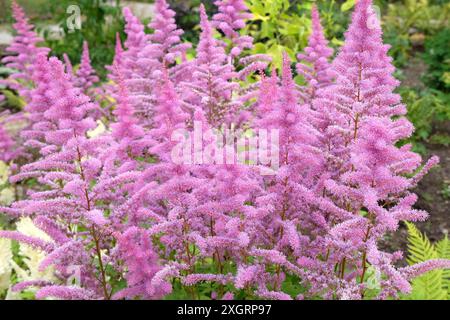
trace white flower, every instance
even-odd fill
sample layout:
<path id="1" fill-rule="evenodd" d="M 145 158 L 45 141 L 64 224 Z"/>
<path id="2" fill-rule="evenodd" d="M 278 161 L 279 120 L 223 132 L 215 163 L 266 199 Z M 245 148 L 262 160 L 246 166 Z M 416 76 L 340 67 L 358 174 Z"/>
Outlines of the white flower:
<path id="1" fill-rule="evenodd" d="M 4 189 L 0 189 L 0 205 L 10 205 L 14 200 L 14 192 L 12 188 L 2 188 Z M 8 165 L 1 161 L 0 162 L 0 185 L 4 185 L 8 182 L 9 174 L 10 174 Z"/>
<path id="2" fill-rule="evenodd" d="M 39 271 L 39 266 L 41 262 L 46 256 L 45 252 L 36 249 L 26 244 L 20 243 L 19 251 L 19 255 L 23 257 L 23 261 L 27 267 L 27 271 L 23 269 L 15 263 L 12 264 L 14 270 L 17 274 L 19 281 L 38 280 L 46 280 L 51 281 L 55 279 L 53 268 L 48 268 L 43 272 Z M 17 230 L 18 231 L 25 235 L 35 237 L 50 242 L 54 241 L 43 231 L 34 225 L 33 221 L 28 217 L 20 219 L 16 224 Z"/>
<path id="3" fill-rule="evenodd" d="M 10 285 L 10 281 L 12 265 L 11 262 L 13 257 L 11 247 L 11 240 L 7 239 L 0 238 L 0 292 L 4 290 L 9 288 Z"/>
<path id="4" fill-rule="evenodd" d="M 6 295 L 5 300 L 22 300 L 22 298 L 20 294 L 20 292 L 13 291 L 10 286 L 10 288 L 8 290 Z"/>
<path id="5" fill-rule="evenodd" d="M 107 131 L 106 128 L 106 127 L 102 121 L 98 120 L 97 122 L 98 126 L 94 129 L 87 132 L 88 137 L 90 138 L 94 138 L 98 136 L 99 136 Z"/>

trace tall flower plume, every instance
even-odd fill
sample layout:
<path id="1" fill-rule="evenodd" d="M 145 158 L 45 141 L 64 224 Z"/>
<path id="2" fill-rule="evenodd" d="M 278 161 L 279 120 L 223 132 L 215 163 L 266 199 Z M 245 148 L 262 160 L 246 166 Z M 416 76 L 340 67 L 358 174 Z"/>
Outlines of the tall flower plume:
<path id="1" fill-rule="evenodd" d="M 326 86 L 332 83 L 332 79 L 329 73 L 329 58 L 333 55 L 333 50 L 328 47 L 328 42 L 325 37 L 323 28 L 320 22 L 320 16 L 317 7 L 314 5 L 311 12 L 312 20 L 312 31 L 308 40 L 308 45 L 304 50 L 304 54 L 299 54 L 298 59 L 302 62 L 297 64 L 297 69 L 298 73 L 304 76 L 308 85 L 306 89 L 310 98 L 314 98 L 317 90 L 321 87 Z"/>
<path id="2" fill-rule="evenodd" d="M 39 47 L 38 44 L 44 40 L 36 35 L 34 30 L 34 26 L 30 24 L 22 8 L 18 5 L 16 1 L 12 1 L 12 9 L 15 22 L 13 26 L 17 33 L 13 40 L 12 44 L 6 48 L 6 52 L 12 53 L 13 55 L 6 56 L 2 61 L 8 67 L 18 70 L 18 72 L 13 74 L 8 82 L 13 89 L 17 89 L 21 95 L 27 99 L 29 99 L 29 90 L 33 87 L 32 76 L 36 57 L 41 54 L 48 54 L 50 49 L 43 47 Z"/>
<path id="3" fill-rule="evenodd" d="M 96 74 L 96 72 L 91 65 L 91 61 L 89 53 L 89 47 L 87 41 L 83 41 L 83 50 L 80 65 L 76 73 L 76 85 L 84 91 L 82 92 L 88 93 L 97 82 L 99 82 L 99 78 Z"/>

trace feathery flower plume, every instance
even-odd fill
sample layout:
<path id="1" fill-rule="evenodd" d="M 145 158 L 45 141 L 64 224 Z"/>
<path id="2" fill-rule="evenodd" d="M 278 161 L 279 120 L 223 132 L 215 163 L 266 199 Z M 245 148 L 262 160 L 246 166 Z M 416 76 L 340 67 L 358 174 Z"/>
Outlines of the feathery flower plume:
<path id="1" fill-rule="evenodd" d="M 236 77 L 233 66 L 227 63 L 227 56 L 223 48 L 214 36 L 214 31 L 208 19 L 203 4 L 200 8 L 201 28 L 200 41 L 197 48 L 197 55 L 193 69 L 193 82 L 184 84 L 189 90 L 190 96 L 187 97 L 191 104 L 190 108 L 194 110 L 199 107 L 203 110 L 208 121 L 212 126 L 222 124 L 225 118 L 237 111 L 238 106 L 232 99 L 233 91 L 238 89 L 238 84 L 231 80 Z"/>
<path id="2" fill-rule="evenodd" d="M 14 89 L 18 90 L 21 96 L 28 100 L 30 98 L 29 93 L 30 90 L 33 86 L 32 76 L 36 57 L 41 54 L 47 55 L 50 49 L 43 47 L 38 47 L 38 43 L 43 41 L 43 39 L 37 36 L 34 30 L 34 26 L 30 24 L 22 8 L 18 5 L 16 1 L 12 1 L 12 6 L 13 16 L 16 21 L 13 26 L 17 33 L 13 40 L 12 44 L 6 48 L 6 52 L 12 53 L 13 55 L 7 56 L 1 61 L 8 67 L 18 70 L 18 72 L 11 75 L 8 84 Z"/>
<path id="3" fill-rule="evenodd" d="M 183 35 L 184 31 L 178 28 L 175 22 L 175 13 L 169 6 L 165 0 L 155 0 L 155 17 L 149 24 L 149 28 L 153 29 L 154 31 L 149 37 L 151 44 L 158 47 L 156 48 L 152 48 L 158 50 L 160 56 L 154 57 L 167 66 L 174 63 L 176 58 L 185 59 L 186 50 L 190 48 L 190 44 L 181 43 L 181 36 Z"/>
<path id="4" fill-rule="evenodd" d="M 232 57 L 237 57 L 246 49 L 251 49 L 253 46 L 253 39 L 248 36 L 241 36 L 239 31 L 245 27 L 245 20 L 252 18 L 252 15 L 248 12 L 248 8 L 243 0 L 220 0 L 215 2 L 215 4 L 218 8 L 218 13 L 213 16 L 213 26 L 224 33 L 227 38 L 231 41 L 231 46 L 230 53 Z"/>
<path id="5" fill-rule="evenodd" d="M 312 31 L 308 40 L 308 46 L 304 49 L 304 53 L 298 55 L 298 59 L 302 62 L 297 64 L 297 70 L 305 79 L 307 83 L 306 90 L 309 98 L 313 99 L 317 90 L 332 83 L 333 80 L 329 74 L 329 67 L 330 69 L 329 58 L 333 55 L 333 50 L 328 47 L 328 42 L 325 37 L 323 28 L 320 22 L 319 12 L 317 8 L 314 4 L 311 12 L 312 20 Z"/>
<path id="6" fill-rule="evenodd" d="M 132 75 L 138 68 L 136 63 L 140 52 L 143 50 L 148 42 L 148 35 L 145 34 L 144 29 L 144 25 L 140 22 L 138 18 L 132 14 L 131 10 L 127 6 L 123 10 L 123 14 L 126 22 L 125 31 L 127 38 L 124 44 L 125 50 L 122 57 L 123 57 L 124 69 L 123 71 L 125 79 L 131 79 Z"/>
<path id="7" fill-rule="evenodd" d="M 80 65 L 76 73 L 76 86 L 82 89 L 84 93 L 88 93 L 99 80 L 98 76 L 96 74 L 95 70 L 92 68 L 89 53 L 89 49 L 87 41 L 83 41 L 83 50 Z"/>

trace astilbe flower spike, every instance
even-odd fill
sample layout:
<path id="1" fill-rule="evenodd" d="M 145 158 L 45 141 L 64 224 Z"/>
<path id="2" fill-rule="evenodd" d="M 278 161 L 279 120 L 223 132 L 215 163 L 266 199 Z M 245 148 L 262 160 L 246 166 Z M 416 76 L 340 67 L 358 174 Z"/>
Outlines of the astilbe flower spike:
<path id="1" fill-rule="evenodd" d="M 330 68 L 329 59 L 333 53 L 332 49 L 328 47 L 328 42 L 325 37 L 323 28 L 320 22 L 320 16 L 317 7 L 314 5 L 311 12 L 312 20 L 312 31 L 308 39 L 308 46 L 304 49 L 304 53 L 298 55 L 298 59 L 302 62 L 297 64 L 297 72 L 304 77 L 307 83 L 307 89 L 308 99 L 314 99 L 317 89 L 331 84 L 333 80 L 329 73 L 329 66 Z"/>
<path id="2" fill-rule="evenodd" d="M 7 82 L 13 89 L 17 89 L 22 97 L 28 100 L 30 98 L 29 91 L 33 86 L 32 75 L 36 57 L 41 54 L 48 54 L 50 49 L 43 47 L 38 47 L 38 43 L 44 41 L 34 32 L 34 26 L 30 24 L 22 8 L 18 5 L 16 1 L 12 1 L 12 6 L 13 16 L 16 21 L 13 26 L 17 33 L 10 46 L 6 48 L 6 52 L 14 54 L 6 56 L 2 61 L 6 66 L 17 70 L 18 72 L 13 74 Z"/>
<path id="3" fill-rule="evenodd" d="M 186 50 L 190 48 L 190 44 L 181 42 L 181 36 L 183 35 L 184 31 L 178 28 L 175 22 L 175 12 L 171 9 L 165 0 L 155 0 L 155 18 L 149 23 L 148 27 L 155 31 L 149 37 L 153 50 L 157 50 L 160 55 L 153 56 L 167 67 L 171 64 L 173 64 L 177 58 L 186 60 Z"/>
<path id="4" fill-rule="evenodd" d="M 223 33 L 230 44 L 225 43 L 228 55 L 228 62 L 242 67 L 238 74 L 239 79 L 244 79 L 253 74 L 265 70 L 268 65 L 272 60 L 270 56 L 263 54 L 259 54 L 247 56 L 236 59 L 243 54 L 244 50 L 253 48 L 253 38 L 245 35 L 241 35 L 240 31 L 245 27 L 246 21 L 252 18 L 252 14 L 243 0 L 219 0 L 215 1 L 218 11 L 213 17 L 212 22 L 212 26 Z M 252 90 L 252 88 L 246 88 L 247 94 L 243 100 L 247 100 L 256 96 L 258 90 Z"/>
<path id="5" fill-rule="evenodd" d="M 240 55 L 244 49 L 251 49 L 253 46 L 253 39 L 248 36 L 241 36 L 239 31 L 245 27 L 245 20 L 252 18 L 252 15 L 248 12 L 248 8 L 243 0 L 220 0 L 215 2 L 215 4 L 218 8 L 218 13 L 213 16 L 213 26 L 224 33 L 227 38 L 231 41 L 231 47 L 230 51 L 231 57 L 236 57 Z"/>
<path id="6" fill-rule="evenodd" d="M 197 50 L 195 65 L 193 69 L 193 78 L 192 82 L 183 84 L 190 89 L 187 99 L 191 105 L 187 107 L 193 110 L 199 107 L 203 110 L 208 121 L 212 125 L 219 125 L 223 123 L 225 118 L 237 111 L 238 107 L 232 99 L 233 91 L 238 89 L 238 85 L 231 80 L 236 77 L 233 66 L 227 62 L 227 55 L 217 39 L 214 38 L 214 31 L 208 19 L 203 4 L 200 9 L 201 27 L 200 41 Z"/>
<path id="7" fill-rule="evenodd" d="M 112 64 L 104 67 L 108 71 L 107 76 L 108 82 L 104 83 L 98 90 L 102 93 L 100 100 L 105 105 L 104 109 L 106 109 L 108 113 L 108 117 L 112 117 L 112 111 L 118 98 L 118 93 L 119 89 L 118 84 L 119 78 L 123 79 L 126 72 L 125 62 L 124 55 L 124 50 L 119 32 L 116 35 L 115 52 Z"/>
<path id="8" fill-rule="evenodd" d="M 24 11 L 17 3 L 16 1 L 12 1 L 12 9 L 15 22 L 13 26 L 16 32 L 12 42 L 5 50 L 9 55 L 5 56 L 2 61 L 6 66 L 17 71 L 9 76 L 6 80 L 0 80 L 1 83 L 17 91 L 26 102 L 31 102 L 31 91 L 36 85 L 33 79 L 34 70 L 36 67 L 36 61 L 39 55 L 47 55 L 50 49 L 45 47 L 38 47 L 39 43 L 43 41 L 36 33 L 33 25 L 29 23 Z M 23 145 L 24 143 L 19 132 L 11 132 L 10 138 L 12 138 L 13 146 L 8 141 L 10 152 L 5 154 L 4 158 L 8 158 L 8 161 L 15 161 L 17 164 L 29 159 L 33 156 L 24 151 Z M 25 112 L 18 112 L 14 114 L 2 114 L 2 122 L 10 124 L 18 124 L 20 128 L 27 128 L 33 125 L 33 121 L 28 116 Z M 0 95 L 0 100 L 5 97 L 4 96 Z"/>
<path id="9" fill-rule="evenodd" d="M 175 12 L 169 6 L 165 0 L 158 0 L 155 4 L 155 14 L 148 27 L 153 30 L 152 34 L 146 36 L 145 42 L 135 56 L 135 68 L 133 72 L 130 76 L 125 75 L 132 98 L 136 101 L 135 105 L 137 113 L 141 115 L 142 121 L 142 125 L 146 127 L 153 127 L 153 122 L 152 115 L 154 111 L 155 100 L 154 93 L 154 84 L 159 81 L 158 76 L 162 71 L 163 68 L 167 69 L 171 80 L 176 85 L 183 81 L 189 81 L 192 75 L 190 69 L 191 63 L 187 61 L 186 54 L 186 50 L 190 48 L 190 43 L 181 43 L 181 35 L 185 32 L 177 27 L 175 20 Z"/>
<path id="10" fill-rule="evenodd" d="M 124 51 L 119 33 L 117 33 L 116 36 L 115 52 L 112 65 L 106 66 L 108 73 L 107 77 L 110 82 L 117 84 L 119 76 L 119 74 L 123 75 L 124 71 L 123 69 L 125 68 L 123 54 L 124 56 Z M 106 92 L 112 96 L 114 95 L 114 91 L 111 87 L 111 84 L 108 84 L 107 88 L 111 91 L 105 90 Z"/>
<path id="11" fill-rule="evenodd" d="M 151 237 L 146 230 L 135 227 L 129 227 L 118 239 L 118 250 L 124 261 L 128 269 L 126 274 L 127 288 L 118 292 L 114 295 L 113 299 L 131 298 L 140 297 L 146 299 L 156 299 L 161 298 L 171 292 L 171 283 L 165 282 L 155 285 L 154 280 L 155 275 L 162 268 L 158 264 L 158 257 L 153 247 Z"/>
<path id="12" fill-rule="evenodd" d="M 75 84 L 75 79 L 74 75 L 73 66 L 71 61 L 69 57 L 65 52 L 63 55 L 63 59 L 65 66 L 65 72 L 71 77 Z"/>
<path id="13" fill-rule="evenodd" d="M 108 289 L 101 260 L 106 258 L 100 252 L 100 239 L 105 237 L 103 228 L 107 228 L 107 222 L 102 216 L 102 208 L 94 208 L 94 202 L 102 195 L 93 195 L 88 185 L 98 175 L 102 165 L 96 156 L 95 148 L 105 149 L 108 141 L 88 141 L 85 133 L 96 125 L 88 116 L 90 109 L 89 98 L 83 95 L 78 88 L 74 88 L 69 76 L 65 74 L 63 64 L 56 58 L 47 59 L 42 57 L 42 68 L 52 81 L 42 81 L 32 95 L 40 96 L 38 100 L 46 103 L 45 110 L 42 110 L 40 123 L 45 123 L 48 129 L 38 135 L 46 150 L 38 160 L 21 167 L 20 173 L 10 178 L 12 183 L 33 177 L 48 188 L 31 192 L 28 199 L 19 201 L 13 204 L 11 208 L 2 211 L 12 215 L 16 212 L 35 218 L 37 222 L 45 222 L 45 217 L 58 218 L 58 223 L 51 226 L 47 223 L 36 223 L 46 230 L 53 239 L 58 243 L 58 247 L 46 245 L 48 256 L 42 263 L 42 268 L 53 265 L 60 279 L 70 279 L 73 266 L 78 266 L 81 288 L 76 289 L 57 287 L 45 287 L 38 292 L 37 297 L 56 296 L 67 299 L 72 292 L 79 299 L 81 292 L 91 292 L 90 298 L 109 297 Z M 73 223 L 83 223 L 90 234 L 73 234 L 68 226 Z M 100 272 L 89 261 L 95 255 L 100 261 Z M 17 237 L 19 241 L 29 242 L 29 238 Z M 104 276 L 98 280 L 97 271 Z M 92 249 L 92 243 L 97 243 L 96 249 Z"/>
<path id="14" fill-rule="evenodd" d="M 133 74 L 138 68 L 137 61 L 139 54 L 144 48 L 148 42 L 148 35 L 145 34 L 144 29 L 144 25 L 140 22 L 138 18 L 132 14 L 131 10 L 127 6 L 123 10 L 123 15 L 125 19 L 126 23 L 125 27 L 125 31 L 127 38 L 124 44 L 125 50 L 123 54 L 123 60 L 124 66 L 123 75 L 125 79 L 131 79 Z"/>
<path id="15" fill-rule="evenodd" d="M 128 138 L 134 139 L 143 136 L 142 128 L 137 125 L 138 121 L 135 116 L 135 111 L 129 100 L 129 96 L 127 88 L 125 84 L 125 80 L 122 78 L 120 69 L 117 69 L 116 73 L 117 75 L 118 97 L 118 102 L 114 114 L 117 120 L 112 126 L 112 133 L 115 138 L 119 141 L 123 139 Z"/>
<path id="16" fill-rule="evenodd" d="M 340 272 L 339 278 L 347 280 L 349 286 L 352 280 L 361 283 L 360 288 L 354 290 L 364 296 L 364 278 L 369 263 L 387 276 L 385 290 L 390 286 L 393 290 L 408 291 L 406 279 L 402 282 L 389 255 L 380 251 L 375 244 L 386 231 L 396 231 L 400 220 L 415 221 L 424 219 L 428 214 L 411 208 L 416 199 L 409 190 L 413 185 L 413 179 L 408 178 L 407 174 L 413 174 L 420 164 L 420 157 L 411 151 L 411 145 L 406 145 L 400 148 L 396 146 L 397 142 L 410 136 L 413 130 L 411 123 L 403 116 L 406 111 L 398 95 L 392 92 L 399 83 L 392 75 L 394 68 L 387 53 L 389 47 L 382 43 L 380 26 L 371 6 L 373 1 L 362 0 L 357 3 L 344 44 L 332 65 L 331 69 L 336 79 L 335 84 L 318 91 L 318 97 L 314 102 L 315 109 L 325 114 L 328 119 L 322 123 L 320 129 L 325 131 L 324 151 L 330 179 L 324 182 L 324 193 L 335 199 L 335 203 L 343 209 L 356 213 L 358 217 L 347 219 L 333 219 L 334 231 L 327 235 L 329 263 L 338 263 Z M 356 271 L 353 277 L 346 277 L 346 272 L 352 269 Z M 366 212 L 366 217 L 359 217 L 361 211 Z M 353 245 L 345 244 L 349 239 Z M 360 286 L 354 282 L 353 287 Z M 333 146 L 330 150 L 327 146 Z"/>
<path id="17" fill-rule="evenodd" d="M 143 129 L 139 124 L 135 114 L 135 110 L 133 106 L 130 102 L 129 94 L 120 70 L 116 70 L 118 91 L 116 108 L 113 113 L 115 117 L 115 121 L 111 126 L 111 135 L 115 143 L 104 154 L 105 158 L 101 159 L 104 164 L 104 173 L 106 175 L 102 182 L 107 186 L 109 181 L 113 182 L 114 178 L 128 172 L 131 176 L 138 165 L 136 158 L 145 155 L 146 148 L 150 146 L 150 142 Z M 101 184 L 97 185 L 100 189 Z"/>
<path id="18" fill-rule="evenodd" d="M 153 33 L 149 37 L 150 41 L 141 53 L 139 62 L 147 66 L 147 74 L 153 75 L 154 70 L 159 70 L 163 67 L 168 68 L 171 80 L 176 85 L 182 81 L 189 81 L 191 78 L 191 63 L 187 60 L 186 51 L 191 48 L 191 44 L 182 42 L 181 37 L 185 32 L 176 25 L 175 17 L 176 13 L 170 8 L 166 0 L 157 0 L 155 3 L 155 15 L 148 27 L 153 29 Z M 154 61 L 147 61 L 149 57 Z"/>
<path id="19" fill-rule="evenodd" d="M 91 65 L 91 62 L 89 54 L 89 47 L 87 41 L 83 41 L 83 50 L 80 65 L 76 73 L 76 86 L 82 89 L 85 94 L 89 94 L 93 87 L 99 80 L 98 75 L 97 77 L 96 72 Z"/>

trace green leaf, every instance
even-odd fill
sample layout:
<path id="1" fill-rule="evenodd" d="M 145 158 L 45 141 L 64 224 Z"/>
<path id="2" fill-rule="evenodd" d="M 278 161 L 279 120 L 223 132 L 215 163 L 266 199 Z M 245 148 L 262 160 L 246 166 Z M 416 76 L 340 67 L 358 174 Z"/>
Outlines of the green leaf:
<path id="1" fill-rule="evenodd" d="M 407 260 L 410 265 L 427 261 L 428 260 L 437 258 L 437 253 L 434 247 L 426 236 L 421 233 L 413 223 L 405 222 L 408 232 L 408 252 L 409 254 Z"/>
<path id="2" fill-rule="evenodd" d="M 440 254 L 447 254 L 448 248 L 448 242 L 443 242 L 438 249 L 434 246 L 426 236 L 420 232 L 414 224 L 405 221 L 408 232 L 408 254 L 407 262 L 411 265 L 438 258 Z M 422 275 L 412 280 L 412 293 L 403 299 L 420 300 L 446 300 L 448 296 L 448 292 L 445 285 L 444 270 L 433 270 Z"/>
<path id="3" fill-rule="evenodd" d="M 445 238 L 440 241 L 436 244 L 436 250 L 439 258 L 444 259 L 450 259 L 450 241 L 447 235 L 446 234 Z M 445 269 L 442 274 L 443 280 L 443 287 L 447 292 L 447 299 L 450 300 L 450 269 Z"/>
<path id="4" fill-rule="evenodd" d="M 2 90 L 1 93 L 6 97 L 8 105 L 18 110 L 22 109 L 25 105 L 25 101 L 19 96 L 18 96 L 11 91 L 9 90 Z"/>
<path id="5" fill-rule="evenodd" d="M 349 10 L 354 7 L 356 1 L 354 0 L 348 0 L 342 4 L 341 7 L 341 11 L 344 12 L 348 11 Z"/>

